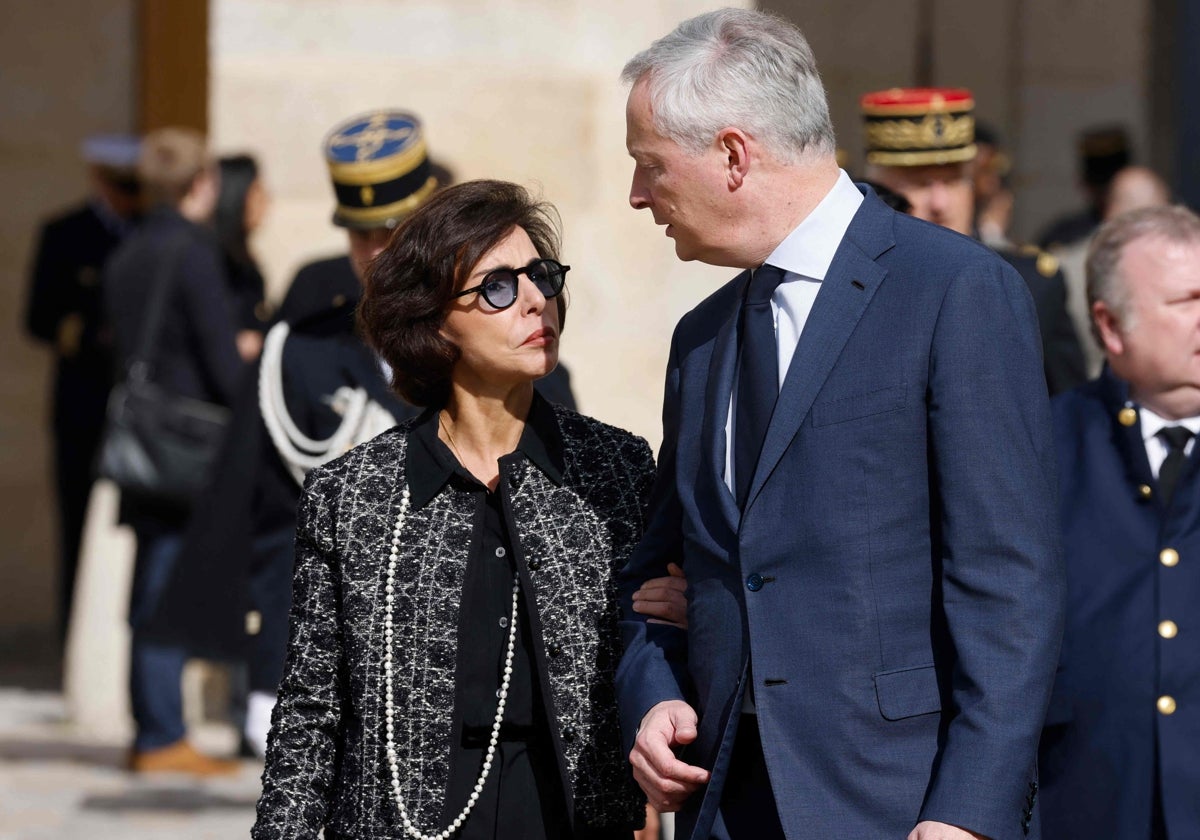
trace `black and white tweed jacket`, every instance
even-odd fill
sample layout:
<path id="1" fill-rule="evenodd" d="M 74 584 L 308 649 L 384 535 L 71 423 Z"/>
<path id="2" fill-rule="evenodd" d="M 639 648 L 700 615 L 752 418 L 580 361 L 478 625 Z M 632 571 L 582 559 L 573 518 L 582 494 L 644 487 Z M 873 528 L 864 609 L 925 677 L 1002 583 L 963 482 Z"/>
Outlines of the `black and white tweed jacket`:
<path id="1" fill-rule="evenodd" d="M 276 706 L 253 839 L 315 838 L 324 826 L 332 835 L 356 838 L 402 838 L 385 757 L 383 655 L 384 579 L 405 473 L 409 420 L 309 474 L 300 504 L 290 642 L 286 670 Z M 515 549 L 526 592 L 532 594 L 541 631 L 534 644 L 543 650 L 551 640 L 562 652 L 545 661 L 552 707 L 550 717 L 578 826 L 631 826 L 640 824 L 643 800 L 632 780 L 621 746 L 613 680 L 619 656 L 615 578 L 642 534 L 653 474 L 653 457 L 644 439 L 557 406 L 554 410 L 563 442 L 564 470 L 560 486 L 527 460 L 510 476 Z M 459 602 L 472 538 L 475 498 L 449 483 L 426 505 L 407 514 L 397 563 L 396 634 L 392 649 L 397 723 L 395 736 L 405 807 L 422 832 L 438 832 L 449 773 Z"/>

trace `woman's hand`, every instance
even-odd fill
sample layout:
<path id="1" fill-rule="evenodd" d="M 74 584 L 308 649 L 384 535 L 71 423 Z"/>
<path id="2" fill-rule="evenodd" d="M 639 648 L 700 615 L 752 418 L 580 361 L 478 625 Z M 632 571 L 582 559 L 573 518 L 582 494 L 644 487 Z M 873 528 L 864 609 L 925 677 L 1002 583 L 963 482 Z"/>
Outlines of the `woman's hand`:
<path id="1" fill-rule="evenodd" d="M 669 624 L 683 629 L 687 629 L 687 581 L 682 568 L 673 562 L 668 567 L 669 576 L 652 579 L 645 582 L 632 596 L 632 605 L 634 612 L 648 616 L 648 623 Z"/>

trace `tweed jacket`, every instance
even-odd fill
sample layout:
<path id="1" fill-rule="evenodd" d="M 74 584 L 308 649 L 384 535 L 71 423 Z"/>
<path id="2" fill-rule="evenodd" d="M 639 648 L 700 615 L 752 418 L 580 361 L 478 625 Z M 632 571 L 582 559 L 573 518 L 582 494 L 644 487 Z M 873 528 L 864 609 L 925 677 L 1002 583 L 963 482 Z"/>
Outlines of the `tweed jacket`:
<path id="1" fill-rule="evenodd" d="M 309 474 L 300 504 L 289 652 L 275 711 L 253 838 L 315 838 L 323 827 L 340 838 L 402 838 L 385 755 L 384 694 L 384 588 L 391 540 L 406 479 L 408 433 L 416 423 L 409 420 Z M 639 825 L 643 806 L 621 747 L 613 681 L 619 654 L 615 578 L 642 534 L 653 474 L 653 457 L 644 439 L 554 405 L 563 447 L 562 483 L 557 483 L 526 459 L 506 476 L 516 532 L 512 541 L 526 601 L 533 600 L 534 645 L 546 679 L 547 710 L 564 785 L 577 828 Z M 449 778 L 459 603 L 471 545 L 476 504 L 472 494 L 447 483 L 426 505 L 410 508 L 402 530 L 397 563 L 393 662 L 396 747 L 403 800 L 413 824 L 425 833 L 442 830 L 443 810 L 455 814 L 463 803 L 443 803 Z M 552 640 L 558 656 L 543 655 Z"/>

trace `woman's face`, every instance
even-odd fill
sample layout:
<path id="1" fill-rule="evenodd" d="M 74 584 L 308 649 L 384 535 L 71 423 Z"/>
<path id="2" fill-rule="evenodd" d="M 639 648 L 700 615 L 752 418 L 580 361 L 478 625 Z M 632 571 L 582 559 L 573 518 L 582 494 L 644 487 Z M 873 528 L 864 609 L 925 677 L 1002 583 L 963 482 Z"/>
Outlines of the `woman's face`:
<path id="1" fill-rule="evenodd" d="M 502 310 L 496 310 L 478 293 L 452 299 L 441 333 L 460 348 L 461 355 L 452 372 L 452 382 L 472 393 L 491 393 L 534 381 L 550 373 L 557 364 L 559 324 L 557 305 L 545 297 L 523 273 L 518 280 L 516 302 Z M 525 230 L 518 226 L 481 258 L 458 291 L 478 286 L 488 272 L 498 268 L 523 268 L 540 256 Z"/>
<path id="2" fill-rule="evenodd" d="M 256 177 L 247 190 L 244 211 L 244 225 L 247 234 L 252 233 L 261 226 L 266 215 L 270 199 L 261 177 Z"/>

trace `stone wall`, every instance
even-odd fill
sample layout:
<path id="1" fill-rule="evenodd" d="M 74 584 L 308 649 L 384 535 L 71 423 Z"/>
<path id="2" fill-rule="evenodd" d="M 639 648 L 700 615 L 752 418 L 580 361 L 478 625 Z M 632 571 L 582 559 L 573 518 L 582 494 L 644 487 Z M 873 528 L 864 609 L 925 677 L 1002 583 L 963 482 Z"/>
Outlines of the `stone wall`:
<path id="1" fill-rule="evenodd" d="M 617 78 L 624 61 L 683 18 L 722 4 L 681 0 L 619 0 L 602 4 L 576 0 L 450 0 L 398 3 L 375 0 L 212 0 L 210 124 L 215 144 L 223 151 L 248 150 L 260 156 L 275 201 L 257 247 L 273 290 L 280 294 L 297 267 L 310 258 L 344 249 L 344 234 L 329 224 L 333 198 L 320 152 L 323 135 L 340 120 L 375 107 L 409 108 L 423 119 L 431 152 L 463 178 L 505 178 L 534 188 L 560 209 L 565 232 L 563 258 L 570 266 L 570 313 L 562 347 L 582 409 L 657 441 L 663 372 L 671 329 L 682 313 L 731 273 L 677 262 L 672 244 L 646 213 L 634 213 L 626 202 L 632 167 L 624 147 L 624 89 Z"/>
<path id="2" fill-rule="evenodd" d="M 950 0 L 769 0 L 760 5 L 797 23 L 810 39 L 826 84 L 840 145 L 850 152 L 852 164 L 860 164 L 862 139 L 857 102 L 862 93 L 877 89 L 916 84 L 922 60 L 932 71 L 932 83 L 939 86 L 963 86 L 974 90 L 978 117 L 998 128 L 1014 155 L 1015 237 L 1028 240 L 1050 219 L 1084 204 L 1076 185 L 1075 136 L 1080 129 L 1100 123 L 1124 123 L 1130 129 L 1139 161 L 1150 162 L 1151 113 L 1149 91 L 1151 44 L 1150 4 L 1144 0 L 992 0 L 986 3 L 963 3 Z M 929 9 L 931 55 L 919 56 L 921 7 Z"/>
<path id="3" fill-rule="evenodd" d="M 0 183 L 4 183 L 4 199 L 0 204 L 0 320 L 0 438 L 0 533 L 4 534 L 0 568 L 0 659 L 18 659 L 31 652 L 30 646 L 42 651 L 55 608 L 56 527 L 50 477 L 48 418 L 50 351 L 30 341 L 23 331 L 24 308 L 34 239 L 40 220 L 84 197 L 86 172 L 78 154 L 81 141 L 86 135 L 102 132 L 128 132 L 134 129 L 134 0 L 6 0 L 0 36 L 0 52 L 4 57 L 0 88 Z"/>

